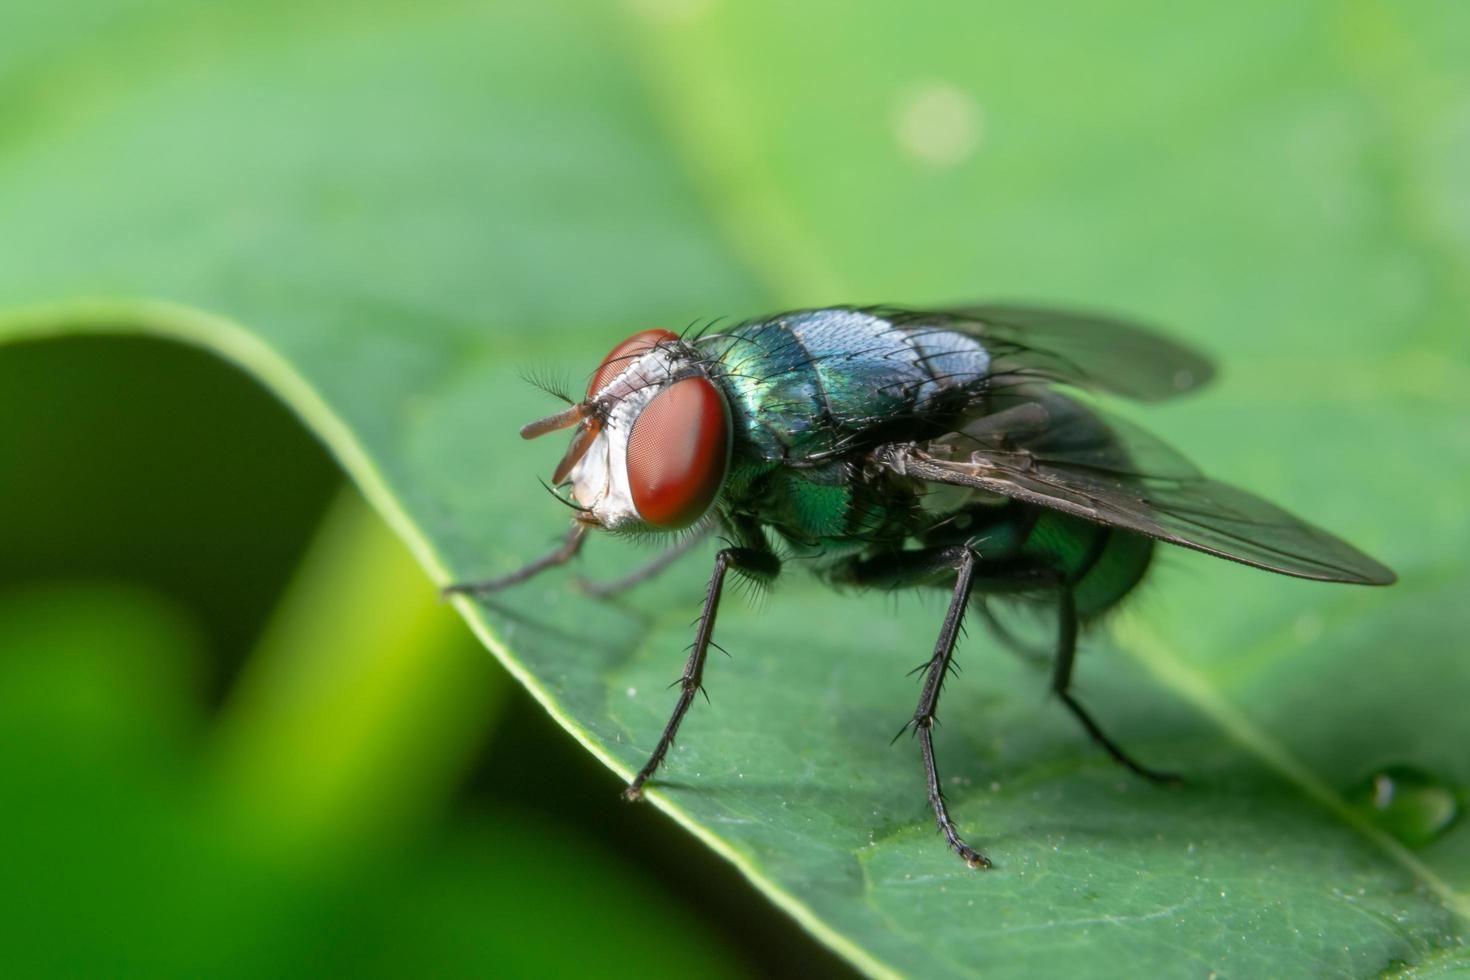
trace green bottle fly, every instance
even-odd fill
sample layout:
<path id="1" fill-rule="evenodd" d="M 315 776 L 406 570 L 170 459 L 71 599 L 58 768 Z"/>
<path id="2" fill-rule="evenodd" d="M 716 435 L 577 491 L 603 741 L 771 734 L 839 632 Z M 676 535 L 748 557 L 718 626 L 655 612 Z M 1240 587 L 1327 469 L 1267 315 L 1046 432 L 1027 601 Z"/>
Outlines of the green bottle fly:
<path id="1" fill-rule="evenodd" d="M 501 579 L 450 586 L 450 592 L 484 593 L 509 587 L 576 555 L 588 530 L 686 535 L 669 553 L 603 592 L 645 580 L 715 528 L 731 543 L 719 551 L 672 717 L 626 795 L 635 799 L 662 762 L 701 682 L 727 570 L 769 582 L 787 560 L 798 559 L 836 586 L 858 588 L 942 587 L 953 594 L 910 722 L 921 746 L 930 803 L 947 843 L 972 867 L 989 867 L 989 859 L 961 839 L 941 791 L 931 736 L 935 715 L 964 615 L 973 604 L 1004 642 L 1015 644 L 983 601 L 991 596 L 1044 605 L 1057 616 L 1051 687 L 1095 741 L 1121 764 L 1152 781 L 1175 779 L 1137 763 L 1105 734 L 1069 690 L 1079 628 L 1119 604 L 1143 580 L 1160 540 L 1285 575 L 1324 581 L 1378 585 L 1394 582 L 1394 573 L 1344 541 L 1243 490 L 1210 479 L 1158 440 L 1066 391 L 1075 388 L 1150 402 L 1199 388 L 1214 374 L 1208 359 L 1144 328 L 1110 319 L 1032 308 L 992 306 L 933 312 L 838 307 L 791 312 L 692 335 L 643 330 L 612 349 L 593 373 L 584 398 L 521 431 L 527 439 L 562 428 L 576 430 L 551 482 L 569 489 L 574 523 L 559 549 Z"/>

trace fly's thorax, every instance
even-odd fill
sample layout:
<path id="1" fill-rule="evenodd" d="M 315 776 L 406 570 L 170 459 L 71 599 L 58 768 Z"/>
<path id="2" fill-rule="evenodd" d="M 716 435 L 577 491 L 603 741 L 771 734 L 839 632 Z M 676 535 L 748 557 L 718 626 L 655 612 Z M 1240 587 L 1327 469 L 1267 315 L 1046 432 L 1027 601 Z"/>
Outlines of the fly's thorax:
<path id="1" fill-rule="evenodd" d="M 666 331 L 645 331 L 613 349 L 594 375 L 585 404 L 587 416 L 579 427 L 571 450 L 581 455 L 564 475 L 584 521 L 615 531 L 672 531 L 697 523 L 713 508 L 728 471 L 732 437 L 729 409 L 723 391 L 710 379 L 707 367 L 694 350 Z"/>
<path id="2" fill-rule="evenodd" d="M 936 416 L 952 414 L 982 390 L 989 376 L 991 355 L 977 339 L 953 331 L 894 322 L 876 312 L 835 308 L 797 312 L 743 325 L 700 339 L 700 348 L 717 366 L 731 398 L 741 436 L 759 457 L 774 461 L 826 459 L 888 439 L 912 438 L 927 431 Z"/>

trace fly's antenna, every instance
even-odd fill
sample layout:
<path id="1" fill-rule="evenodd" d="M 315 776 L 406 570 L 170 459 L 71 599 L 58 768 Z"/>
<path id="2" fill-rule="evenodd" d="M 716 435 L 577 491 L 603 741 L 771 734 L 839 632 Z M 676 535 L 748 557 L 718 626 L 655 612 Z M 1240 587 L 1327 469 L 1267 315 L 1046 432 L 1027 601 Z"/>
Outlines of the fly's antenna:
<path id="1" fill-rule="evenodd" d="M 588 415 L 588 406 L 584 403 L 576 403 L 563 411 L 530 423 L 521 428 L 520 434 L 523 439 L 533 439 L 550 432 L 572 427 L 582 421 Z"/>

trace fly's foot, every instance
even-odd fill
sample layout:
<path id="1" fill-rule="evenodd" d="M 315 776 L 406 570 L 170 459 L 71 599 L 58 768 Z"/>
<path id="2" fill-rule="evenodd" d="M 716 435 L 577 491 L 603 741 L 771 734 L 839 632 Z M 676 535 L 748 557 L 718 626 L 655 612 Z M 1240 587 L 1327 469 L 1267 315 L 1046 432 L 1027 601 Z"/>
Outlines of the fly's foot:
<path id="1" fill-rule="evenodd" d="M 439 598 L 441 602 L 447 602 L 457 595 L 474 595 L 476 591 L 473 587 L 473 583 L 453 583 L 448 585 L 441 587 L 439 591 Z"/>
<path id="2" fill-rule="evenodd" d="M 1098 739 L 1114 760 L 1139 777 L 1155 785 L 1164 786 L 1181 786 L 1186 781 L 1180 775 L 1147 767 L 1139 763 L 1108 740 Z"/>
<path id="3" fill-rule="evenodd" d="M 641 769 L 625 788 L 621 794 L 625 802 L 640 802 L 643 798 L 643 787 L 656 769 L 662 757 L 662 752 Z"/>
<path id="4" fill-rule="evenodd" d="M 984 870 L 993 868 L 992 862 L 983 854 L 966 845 L 961 840 L 954 843 L 954 849 L 959 856 L 971 869 Z"/>
<path id="5" fill-rule="evenodd" d="M 968 845 L 960 836 L 941 797 L 940 803 L 936 808 L 936 818 L 941 832 L 951 848 L 970 868 L 979 870 L 993 868 L 992 863 L 985 855 Z"/>
<path id="6" fill-rule="evenodd" d="M 1064 704 L 1079 721 L 1095 742 L 1104 749 L 1113 760 L 1138 776 L 1157 785 L 1179 786 L 1183 784 L 1183 778 L 1175 774 L 1152 769 L 1139 763 L 1103 732 L 1091 716 L 1068 690 L 1062 685 L 1056 692 Z"/>

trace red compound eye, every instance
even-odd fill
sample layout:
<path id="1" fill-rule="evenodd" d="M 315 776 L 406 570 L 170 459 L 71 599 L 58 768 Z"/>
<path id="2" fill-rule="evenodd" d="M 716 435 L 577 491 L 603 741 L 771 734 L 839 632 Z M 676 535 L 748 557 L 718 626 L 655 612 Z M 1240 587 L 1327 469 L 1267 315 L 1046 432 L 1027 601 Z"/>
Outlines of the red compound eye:
<path id="1" fill-rule="evenodd" d="M 635 360 L 662 342 L 678 340 L 678 336 L 670 331 L 661 329 L 650 329 L 635 334 L 618 345 L 603 359 L 588 386 L 587 397 L 591 398 L 627 368 Z"/>
<path id="2" fill-rule="evenodd" d="M 715 386 L 702 376 L 679 380 L 653 398 L 638 415 L 628 438 L 627 469 L 632 499 L 639 516 L 650 525 L 669 530 L 685 527 L 699 519 L 712 504 L 724 480 L 730 453 L 730 426 L 727 402 Z"/>

